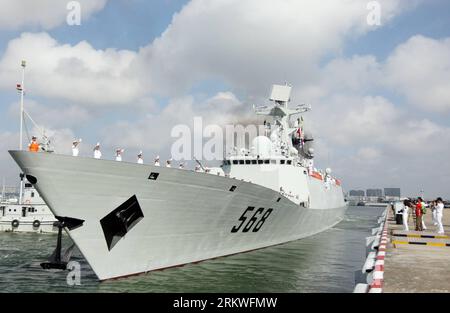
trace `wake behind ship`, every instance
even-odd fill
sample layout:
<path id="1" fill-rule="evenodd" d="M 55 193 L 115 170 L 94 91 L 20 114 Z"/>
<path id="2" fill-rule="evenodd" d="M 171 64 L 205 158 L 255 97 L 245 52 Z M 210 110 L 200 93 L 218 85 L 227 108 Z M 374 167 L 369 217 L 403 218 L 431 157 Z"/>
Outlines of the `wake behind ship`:
<path id="1" fill-rule="evenodd" d="M 274 85 L 271 98 L 275 105 L 256 108 L 256 113 L 272 120 L 266 124 L 267 134 L 254 138 L 251 149 L 236 150 L 225 159 L 221 167 L 210 169 L 206 172 L 61 155 L 43 152 L 9 151 L 12 156 L 33 184 L 57 218 L 64 223 L 65 229 L 88 262 L 100 280 L 122 277 L 267 247 L 299 239 L 324 231 L 341 221 L 347 207 L 339 180 L 331 176 L 331 171 L 319 172 L 313 166 L 314 153 L 311 134 L 303 129 L 303 117 L 293 120 L 310 109 L 304 105 L 288 109 L 291 87 Z"/>

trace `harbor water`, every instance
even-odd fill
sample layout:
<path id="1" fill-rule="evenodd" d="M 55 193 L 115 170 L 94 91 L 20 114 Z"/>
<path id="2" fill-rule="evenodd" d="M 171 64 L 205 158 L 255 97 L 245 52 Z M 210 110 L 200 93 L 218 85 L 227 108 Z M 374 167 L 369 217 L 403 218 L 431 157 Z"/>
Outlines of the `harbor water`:
<path id="1" fill-rule="evenodd" d="M 56 246 L 56 235 L 36 234 L 0 233 L 0 292 L 226 292 L 352 292 L 355 284 L 354 273 L 362 268 L 365 260 L 365 237 L 370 236 L 370 229 L 377 226 L 377 219 L 385 208 L 365 207 L 350 207 L 341 223 L 326 231 L 311 237 L 282 245 L 222 258 L 149 273 L 144 275 L 99 283 L 95 275 L 77 250 L 71 259 L 81 264 L 81 285 L 70 286 L 67 282 L 68 271 L 43 271 L 39 263 L 45 262 Z M 65 248 L 72 243 L 66 235 L 63 241 Z"/>

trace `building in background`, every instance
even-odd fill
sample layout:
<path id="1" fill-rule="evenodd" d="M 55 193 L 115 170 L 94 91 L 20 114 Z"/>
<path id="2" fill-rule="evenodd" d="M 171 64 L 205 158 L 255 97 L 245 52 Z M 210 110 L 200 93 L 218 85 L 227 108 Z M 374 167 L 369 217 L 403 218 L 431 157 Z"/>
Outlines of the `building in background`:
<path id="1" fill-rule="evenodd" d="M 350 190 L 349 192 L 349 196 L 352 197 L 357 197 L 361 198 L 365 197 L 365 193 L 364 190 Z"/>
<path id="2" fill-rule="evenodd" d="M 374 202 L 378 202 L 382 200 L 383 194 L 382 189 L 367 189 L 366 192 L 367 201 Z"/>
<path id="3" fill-rule="evenodd" d="M 384 188 L 384 193 L 385 199 L 390 201 L 393 200 L 399 200 L 401 197 L 401 189 L 399 188 Z"/>

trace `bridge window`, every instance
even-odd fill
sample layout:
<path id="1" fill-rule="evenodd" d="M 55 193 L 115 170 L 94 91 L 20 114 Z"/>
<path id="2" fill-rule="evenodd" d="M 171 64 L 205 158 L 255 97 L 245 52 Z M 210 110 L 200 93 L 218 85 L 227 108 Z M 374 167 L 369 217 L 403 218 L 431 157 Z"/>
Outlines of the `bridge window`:
<path id="1" fill-rule="evenodd" d="M 271 164 L 277 164 L 277 161 L 275 160 L 271 160 Z"/>
<path id="2" fill-rule="evenodd" d="M 244 164 L 244 160 L 239 160 L 239 164 L 242 165 Z"/>
<path id="3" fill-rule="evenodd" d="M 251 163 L 251 161 L 250 160 L 246 160 L 245 163 L 245 164 L 250 165 Z"/>
<path id="4" fill-rule="evenodd" d="M 263 160 L 258 160 L 258 164 L 263 164 Z"/>
<path id="5" fill-rule="evenodd" d="M 287 163 L 288 165 L 292 165 L 292 160 L 288 160 Z"/>
<path id="6" fill-rule="evenodd" d="M 280 160 L 280 164 L 283 165 L 285 164 L 285 160 Z"/>
<path id="7" fill-rule="evenodd" d="M 270 160 L 264 160 L 264 164 L 270 164 Z"/>
<path id="8" fill-rule="evenodd" d="M 237 160 L 233 160 L 233 164 L 236 165 L 238 164 L 238 161 Z"/>
<path id="9" fill-rule="evenodd" d="M 255 165 L 257 164 L 257 161 L 256 160 L 252 160 L 252 164 Z"/>

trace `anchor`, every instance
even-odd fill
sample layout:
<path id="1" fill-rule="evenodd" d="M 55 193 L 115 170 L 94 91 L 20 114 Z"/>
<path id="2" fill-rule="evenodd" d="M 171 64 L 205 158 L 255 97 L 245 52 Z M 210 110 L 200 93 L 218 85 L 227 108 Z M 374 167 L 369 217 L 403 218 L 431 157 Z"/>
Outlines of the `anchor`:
<path id="1" fill-rule="evenodd" d="M 65 252 L 62 256 L 62 231 L 64 227 L 68 228 L 70 230 L 80 227 L 84 222 L 84 220 L 74 218 L 66 217 L 62 217 L 56 216 L 57 222 L 54 223 L 54 226 L 59 228 L 58 229 L 57 244 L 55 249 L 49 259 L 49 262 L 44 262 L 39 265 L 44 269 L 53 269 L 66 270 L 69 261 L 73 251 L 75 244 L 72 244 Z"/>

